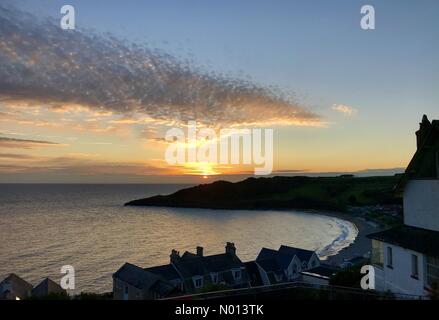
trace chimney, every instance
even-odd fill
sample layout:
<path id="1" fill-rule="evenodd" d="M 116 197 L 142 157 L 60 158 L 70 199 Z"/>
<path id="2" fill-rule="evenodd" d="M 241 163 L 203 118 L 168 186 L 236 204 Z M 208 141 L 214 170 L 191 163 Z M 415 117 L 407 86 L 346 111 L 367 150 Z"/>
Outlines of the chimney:
<path id="1" fill-rule="evenodd" d="M 236 249 L 235 244 L 231 242 L 227 242 L 226 244 L 225 251 L 226 254 L 235 255 L 236 255 Z"/>
<path id="2" fill-rule="evenodd" d="M 180 255 L 179 252 L 174 249 L 173 249 L 170 256 L 170 263 L 172 264 L 176 262 L 180 259 Z"/>
<path id="3" fill-rule="evenodd" d="M 416 132 L 417 142 L 417 147 L 418 149 L 422 146 L 427 135 L 431 127 L 431 123 L 428 119 L 426 115 L 423 115 L 422 121 L 420 124 L 420 129 Z"/>
<path id="4" fill-rule="evenodd" d="M 197 256 L 202 257 L 203 257 L 203 247 L 199 246 L 196 247 L 196 252 Z"/>

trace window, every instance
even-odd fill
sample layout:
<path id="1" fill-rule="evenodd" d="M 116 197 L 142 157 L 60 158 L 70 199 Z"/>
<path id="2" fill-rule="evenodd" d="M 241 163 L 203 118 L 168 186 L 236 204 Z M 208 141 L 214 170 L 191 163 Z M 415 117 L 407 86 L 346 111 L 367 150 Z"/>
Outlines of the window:
<path id="1" fill-rule="evenodd" d="M 412 272 L 411 276 L 414 278 L 418 279 L 419 274 L 418 263 L 418 256 L 414 254 L 412 254 L 411 258 Z"/>
<path id="2" fill-rule="evenodd" d="M 387 267 L 392 268 L 393 268 L 393 251 L 391 247 L 387 247 Z"/>
<path id="3" fill-rule="evenodd" d="M 239 270 L 235 270 L 233 273 L 234 279 L 237 280 L 241 279 L 241 271 Z"/>
<path id="4" fill-rule="evenodd" d="M 123 295 L 122 299 L 124 300 L 128 300 L 129 298 L 129 289 L 127 285 L 125 285 L 123 291 Z"/>
<path id="5" fill-rule="evenodd" d="M 426 258 L 427 266 L 427 283 L 429 287 L 432 287 L 434 283 L 439 284 L 439 258 L 428 257 Z"/>
<path id="6" fill-rule="evenodd" d="M 372 252 L 371 261 L 373 265 L 382 267 L 384 263 L 384 254 L 383 249 L 382 242 L 376 240 L 372 240 Z"/>
<path id="7" fill-rule="evenodd" d="M 216 273 L 211 273 L 211 277 L 212 283 L 217 284 L 218 282 L 218 274 Z"/>
<path id="8" fill-rule="evenodd" d="M 195 288 L 197 288 L 197 289 L 202 287 L 203 285 L 203 278 L 201 277 L 194 277 L 193 279 Z"/>

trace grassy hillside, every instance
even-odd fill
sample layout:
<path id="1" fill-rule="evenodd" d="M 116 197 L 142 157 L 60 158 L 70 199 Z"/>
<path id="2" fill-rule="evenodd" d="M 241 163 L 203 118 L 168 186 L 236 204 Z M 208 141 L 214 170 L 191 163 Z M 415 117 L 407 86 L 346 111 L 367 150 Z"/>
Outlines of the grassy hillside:
<path id="1" fill-rule="evenodd" d="M 368 177 L 364 178 L 348 177 L 284 177 L 262 178 L 251 178 L 235 183 L 221 181 L 184 189 L 167 196 L 158 196 L 132 201 L 126 204 L 134 206 L 158 206 L 224 209 L 285 209 L 289 208 L 304 209 L 346 210 L 349 205 L 358 206 L 380 204 L 401 204 L 401 199 L 396 197 L 393 192 L 394 187 L 400 178 L 396 176 L 388 177 Z"/>

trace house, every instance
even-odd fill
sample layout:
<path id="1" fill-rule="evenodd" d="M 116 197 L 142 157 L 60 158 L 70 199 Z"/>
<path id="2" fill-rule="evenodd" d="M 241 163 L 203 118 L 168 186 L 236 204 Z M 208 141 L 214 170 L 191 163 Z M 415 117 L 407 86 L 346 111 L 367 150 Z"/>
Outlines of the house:
<path id="1" fill-rule="evenodd" d="M 170 263 L 166 265 L 157 266 L 144 269 L 134 265 L 127 263 L 118 270 L 113 276 L 113 289 L 114 299 L 122 300 L 143 299 L 155 299 L 162 298 L 184 293 L 190 294 L 196 293 L 206 287 L 220 285 L 229 288 L 239 288 L 248 286 L 249 281 L 245 266 L 236 254 L 236 246 L 232 243 L 228 242 L 225 248 L 225 252 L 220 254 L 205 256 L 202 247 L 196 247 L 196 253 L 192 253 L 187 251 L 182 255 L 176 250 L 172 250 L 170 257 Z"/>
<path id="2" fill-rule="evenodd" d="M 144 269 L 129 263 L 125 263 L 117 272 L 113 274 L 113 296 L 115 300 L 149 300 L 163 298 L 171 296 L 174 294 L 178 293 L 178 289 L 160 277 Z"/>
<path id="3" fill-rule="evenodd" d="M 207 286 L 220 285 L 230 288 L 239 288 L 248 286 L 249 281 L 244 263 L 240 260 L 236 253 L 235 243 L 227 242 L 224 253 L 207 256 L 203 255 L 203 247 L 197 247 L 197 251 L 195 254 L 186 251 L 181 257 L 175 250 L 171 255 L 171 264 L 175 267 L 183 281 L 183 285 L 185 293 L 194 293 Z"/>
<path id="4" fill-rule="evenodd" d="M 154 266 L 156 267 L 145 268 L 145 270 L 155 275 L 160 277 L 163 280 L 167 281 L 169 284 L 178 289 L 178 291 L 183 292 L 184 290 L 183 282 L 179 273 L 176 269 L 172 264 L 166 264 L 168 265 Z"/>
<path id="5" fill-rule="evenodd" d="M 255 262 L 258 267 L 263 284 L 267 285 L 291 281 L 299 278 L 301 271 L 308 270 L 320 266 L 320 260 L 315 252 L 307 250 L 282 245 L 278 250 L 263 248 L 260 252 Z"/>
<path id="6" fill-rule="evenodd" d="M 419 129 L 416 133 L 417 141 L 417 150 L 395 190 L 403 194 L 404 224 L 398 227 L 369 235 L 372 240 L 372 264 L 375 270 L 375 286 L 377 290 L 422 296 L 427 295 L 435 283 L 439 283 L 439 120 L 431 121 L 424 115 Z"/>
<path id="7" fill-rule="evenodd" d="M 31 294 L 32 297 L 40 298 L 52 295 L 54 294 L 67 295 L 67 291 L 60 286 L 60 285 L 49 278 L 46 278 L 43 280 L 36 286 L 32 289 Z"/>
<path id="8" fill-rule="evenodd" d="M 244 263 L 249 280 L 249 286 L 252 287 L 263 286 L 264 284 L 261 277 L 261 272 L 259 271 L 259 267 L 256 262 L 257 261 L 249 261 Z"/>
<path id="9" fill-rule="evenodd" d="M 14 274 L 10 274 L 7 278 L 0 282 L 0 300 L 21 300 L 30 297 L 33 286 L 29 283 L 18 276 Z"/>

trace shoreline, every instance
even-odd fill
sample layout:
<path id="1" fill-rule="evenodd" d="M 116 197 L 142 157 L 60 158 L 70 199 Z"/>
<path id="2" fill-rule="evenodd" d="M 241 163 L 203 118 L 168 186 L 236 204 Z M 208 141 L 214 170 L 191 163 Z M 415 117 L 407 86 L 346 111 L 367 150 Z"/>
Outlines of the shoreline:
<path id="1" fill-rule="evenodd" d="M 367 238 L 367 235 L 376 232 L 386 229 L 386 228 L 374 222 L 367 221 L 363 218 L 346 214 L 341 212 L 325 211 L 321 211 L 313 210 L 309 213 L 316 213 L 331 217 L 337 218 L 348 221 L 355 225 L 358 231 L 357 237 L 355 239 L 352 243 L 335 254 L 327 257 L 323 262 L 327 264 L 334 265 L 339 265 L 347 259 L 351 259 L 355 257 L 365 257 L 366 255 L 370 255 L 371 247 L 371 240 Z"/>

